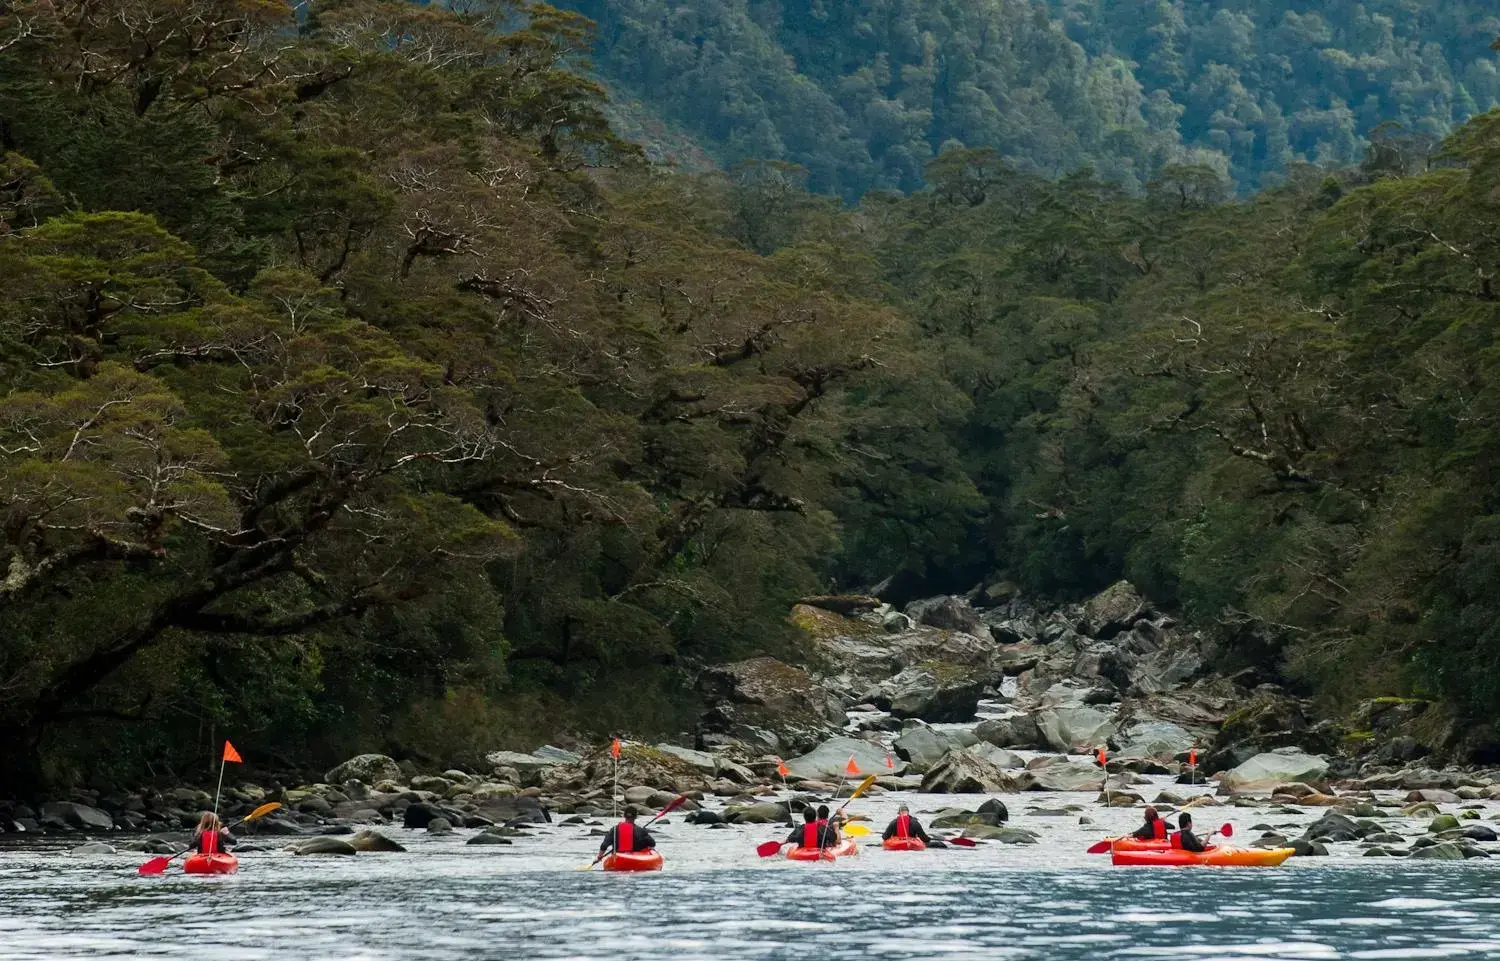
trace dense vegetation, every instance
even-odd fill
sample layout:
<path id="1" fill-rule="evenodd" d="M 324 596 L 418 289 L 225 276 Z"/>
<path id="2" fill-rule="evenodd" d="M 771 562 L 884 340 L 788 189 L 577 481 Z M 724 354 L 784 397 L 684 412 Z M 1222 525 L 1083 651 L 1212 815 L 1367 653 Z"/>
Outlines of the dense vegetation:
<path id="1" fill-rule="evenodd" d="M 1139 195 L 1085 172 L 1050 181 L 984 149 L 949 149 L 927 166 L 917 195 L 873 194 L 853 211 L 800 189 L 801 172 L 778 162 L 745 163 L 731 175 L 662 175 L 609 129 L 600 90 L 580 73 L 588 26 L 570 13 L 493 1 L 445 11 L 383 0 L 327 0 L 296 21 L 282 0 L 14 0 L 0 9 L 0 494 L 4 507 L 0 624 L 0 785 L 198 771 L 226 729 L 252 758 L 311 765 L 372 746 L 442 762 L 570 729 L 682 730 L 696 709 L 681 667 L 797 645 L 784 613 L 798 594 L 906 573 L 930 589 L 1006 584 L 1039 594 L 1080 595 L 1123 575 L 1222 633 L 1234 658 L 1340 701 L 1372 693 L 1424 693 L 1479 721 L 1495 716 L 1500 526 L 1495 264 L 1500 263 L 1500 114 L 1477 118 L 1449 140 L 1437 164 L 1421 131 L 1383 130 L 1361 167 L 1289 170 L 1286 185 L 1242 202 L 1212 167 L 1166 166 Z"/>
<path id="2" fill-rule="evenodd" d="M 660 0 L 571 0 L 570 5 L 600 22 L 600 72 L 628 98 L 640 97 L 640 114 L 662 118 L 729 164 L 745 158 L 785 159 L 807 167 L 811 188 L 855 198 L 870 188 L 912 190 L 921 185 L 925 163 L 945 145 L 995 148 L 1011 166 L 1057 176 L 1091 163 L 1105 179 L 1141 188 L 1172 162 L 1213 166 L 1244 190 L 1276 181 L 1289 163 L 1358 163 L 1369 130 L 1392 121 L 1437 140 L 1469 117 L 1500 103 L 1500 74 L 1487 44 L 1500 29 L 1500 10 L 1486 0 L 1428 3 L 1409 0 L 1130 0 L 972 0 L 962 3 L 927 0 L 783 0 L 727 0 L 674 4 Z M 675 141 L 649 122 L 639 125 L 672 149 Z"/>

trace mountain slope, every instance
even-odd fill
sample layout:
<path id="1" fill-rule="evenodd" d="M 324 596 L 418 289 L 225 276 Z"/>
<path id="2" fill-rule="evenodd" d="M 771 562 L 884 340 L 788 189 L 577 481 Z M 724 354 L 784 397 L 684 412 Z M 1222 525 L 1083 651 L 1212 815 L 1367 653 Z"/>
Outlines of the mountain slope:
<path id="1" fill-rule="evenodd" d="M 923 164 L 949 142 L 992 147 L 1016 167 L 1055 175 L 1091 163 L 1107 178 L 1139 188 L 1167 163 L 1204 163 L 1230 175 L 1242 189 L 1258 186 L 1292 162 L 1349 163 L 1360 158 L 1368 131 L 1393 120 L 1434 138 L 1500 101 L 1500 74 L 1488 42 L 1500 29 L 1500 18 L 1488 3 L 1460 1 L 1436 8 L 1395 0 L 1354 3 L 1349 0 L 1237 0 L 1227 4 L 1111 3 L 1106 0 L 880 0 L 858 4 L 847 0 L 717 0 L 676 7 L 657 0 L 577 0 L 572 6 L 599 22 L 597 68 L 610 85 L 646 101 L 727 164 L 746 158 L 789 160 L 807 167 L 811 188 L 856 196 L 870 189 L 913 189 L 921 184 Z"/>

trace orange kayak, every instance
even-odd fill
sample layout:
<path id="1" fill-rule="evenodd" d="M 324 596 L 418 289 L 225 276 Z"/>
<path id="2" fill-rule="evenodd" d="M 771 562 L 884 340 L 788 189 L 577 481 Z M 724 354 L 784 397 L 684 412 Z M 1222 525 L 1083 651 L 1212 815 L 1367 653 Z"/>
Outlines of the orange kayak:
<path id="1" fill-rule="evenodd" d="M 664 857 L 655 849 L 630 853 L 612 853 L 603 860 L 602 865 L 604 871 L 629 872 L 654 871 L 663 869 Z"/>
<path id="2" fill-rule="evenodd" d="M 834 861 L 841 856 L 845 857 L 857 855 L 859 851 L 857 843 L 851 838 L 845 838 L 835 847 L 823 849 L 816 848 L 794 847 L 788 850 L 786 856 L 789 860 L 810 862 L 821 861 Z"/>
<path id="3" fill-rule="evenodd" d="M 1293 848 L 1260 849 L 1212 846 L 1203 852 L 1192 852 L 1179 849 L 1165 848 L 1129 850 L 1116 846 L 1111 855 L 1113 864 L 1124 866 L 1223 866 L 1264 867 L 1280 865 L 1295 853 Z"/>
<path id="4" fill-rule="evenodd" d="M 183 866 L 184 872 L 190 874 L 229 874 L 237 871 L 238 861 L 234 855 L 225 853 L 214 853 L 212 854 L 194 854 L 187 857 Z"/>
<path id="5" fill-rule="evenodd" d="M 883 840 L 882 846 L 885 850 L 896 851 L 922 851 L 926 849 L 926 844 L 920 838 L 912 837 L 893 837 Z"/>

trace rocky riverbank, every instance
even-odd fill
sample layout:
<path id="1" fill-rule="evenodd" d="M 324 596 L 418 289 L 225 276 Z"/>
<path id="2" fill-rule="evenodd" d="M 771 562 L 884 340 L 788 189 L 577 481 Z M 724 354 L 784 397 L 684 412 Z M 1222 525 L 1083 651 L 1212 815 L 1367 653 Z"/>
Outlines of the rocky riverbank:
<path id="1" fill-rule="evenodd" d="M 605 745 L 489 754 L 485 769 L 429 771 L 378 754 L 356 757 L 297 787 L 230 783 L 223 808 L 230 820 L 269 800 L 284 806 L 255 825 L 256 844 L 287 844 L 302 854 L 343 854 L 401 848 L 378 831 L 393 826 L 435 835 L 470 830 L 469 844 L 517 844 L 540 824 L 576 824 L 594 830 L 624 802 L 657 808 L 682 794 L 687 822 L 701 826 L 777 823 L 808 804 L 849 791 L 848 765 L 878 777 L 876 791 L 998 795 L 1044 792 L 1075 795 L 1078 813 L 1092 806 L 1208 806 L 1322 812 L 1303 835 L 1291 839 L 1268 827 L 1259 844 L 1295 842 L 1303 854 L 1320 854 L 1329 841 L 1361 841 L 1380 853 L 1421 855 L 1427 848 L 1485 857 L 1496 833 L 1472 816 L 1500 795 L 1500 770 L 1424 761 L 1443 754 L 1445 730 L 1423 703 L 1389 698 L 1365 703 L 1348 719 L 1315 718 L 1308 705 L 1277 687 L 1219 673 L 1213 641 L 1152 607 L 1123 581 L 1083 604 L 1047 609 L 998 593 L 917 600 L 900 611 L 872 596 L 811 597 L 790 612 L 812 639 L 812 657 L 802 666 L 761 658 L 710 668 L 699 680 L 708 705 L 691 744 L 626 742 L 617 765 Z M 34 806 L 0 801 L 0 832 L 79 839 L 150 853 L 175 850 L 212 797 L 200 788 L 112 795 L 86 794 Z M 1027 843 L 1002 801 L 933 807 L 937 825 L 987 840 Z M 1401 832 L 1383 817 L 1401 817 L 1417 832 Z M 1187 795 L 1158 788 L 1161 781 L 1185 786 Z M 1107 754 L 1107 777 L 1096 761 L 1100 748 Z"/>

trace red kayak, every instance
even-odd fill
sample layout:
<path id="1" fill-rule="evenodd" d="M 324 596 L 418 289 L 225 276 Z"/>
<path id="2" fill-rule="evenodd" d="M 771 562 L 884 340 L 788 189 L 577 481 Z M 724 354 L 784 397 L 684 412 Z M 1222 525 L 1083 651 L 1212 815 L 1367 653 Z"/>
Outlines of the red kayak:
<path id="1" fill-rule="evenodd" d="M 183 866 L 184 872 L 190 874 L 229 874 L 237 872 L 238 860 L 234 855 L 225 853 L 213 853 L 211 854 L 194 854 L 187 857 Z"/>
<path id="2" fill-rule="evenodd" d="M 858 854 L 859 848 L 856 842 L 851 838 L 844 838 L 836 847 L 823 849 L 815 848 L 793 847 L 788 850 L 786 856 L 789 860 L 814 862 L 819 861 L 833 862 L 839 857 L 853 856 Z"/>
<path id="3" fill-rule="evenodd" d="M 885 850 L 894 851 L 926 851 L 926 844 L 920 838 L 912 837 L 893 837 L 884 840 L 881 845 Z"/>
<path id="4" fill-rule="evenodd" d="M 629 853 L 611 853 L 602 861 L 603 871 L 628 872 L 658 871 L 663 869 L 664 857 L 655 849 Z"/>

